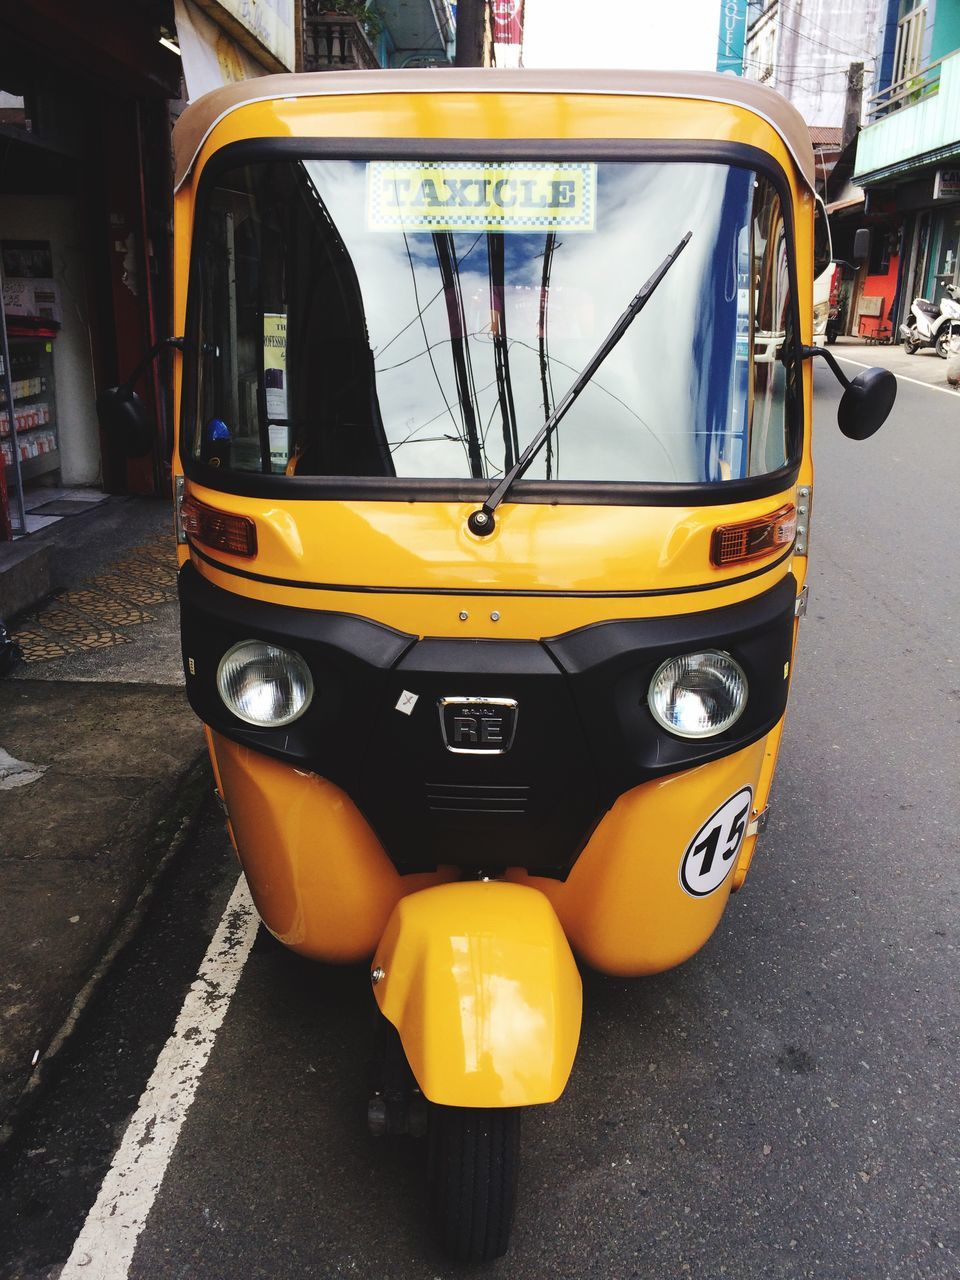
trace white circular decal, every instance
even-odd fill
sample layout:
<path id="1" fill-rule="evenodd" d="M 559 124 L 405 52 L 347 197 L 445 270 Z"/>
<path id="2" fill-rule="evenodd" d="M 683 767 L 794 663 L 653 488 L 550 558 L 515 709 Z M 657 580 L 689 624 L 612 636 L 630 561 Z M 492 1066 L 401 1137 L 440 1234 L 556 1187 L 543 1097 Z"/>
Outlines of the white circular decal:
<path id="1" fill-rule="evenodd" d="M 733 867 L 742 844 L 750 817 L 753 793 L 751 787 L 746 787 L 725 802 L 704 824 L 690 843 L 680 864 L 679 879 L 684 892 L 696 897 L 706 896 L 720 887 Z"/>

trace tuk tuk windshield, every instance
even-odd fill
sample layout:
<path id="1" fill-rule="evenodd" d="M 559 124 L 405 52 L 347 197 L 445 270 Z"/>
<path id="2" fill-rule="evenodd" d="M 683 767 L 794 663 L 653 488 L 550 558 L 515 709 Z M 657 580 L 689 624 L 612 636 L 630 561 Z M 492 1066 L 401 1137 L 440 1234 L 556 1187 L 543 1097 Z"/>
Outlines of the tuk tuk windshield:
<path id="1" fill-rule="evenodd" d="M 510 467 L 588 361 L 641 284 L 688 229 L 692 239 L 642 314 L 610 354 L 526 475 L 540 480 L 711 484 L 774 472 L 794 459 L 794 365 L 780 356 L 793 351 L 787 232 L 779 195 L 769 180 L 749 169 L 714 163 L 306 159 L 285 157 L 225 170 L 207 187 L 197 225 L 183 417 L 184 453 L 228 472 L 297 476 L 497 479 Z"/>

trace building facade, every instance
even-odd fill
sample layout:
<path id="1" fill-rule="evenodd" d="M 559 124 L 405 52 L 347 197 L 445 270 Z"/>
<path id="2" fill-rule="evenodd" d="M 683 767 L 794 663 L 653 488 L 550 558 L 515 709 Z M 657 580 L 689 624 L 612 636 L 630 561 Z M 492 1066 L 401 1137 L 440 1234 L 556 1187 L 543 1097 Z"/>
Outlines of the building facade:
<path id="1" fill-rule="evenodd" d="M 306 71 L 423 67 L 449 65 L 454 59 L 455 23 L 449 0 L 344 0 L 300 0 L 300 69 Z"/>
<path id="2" fill-rule="evenodd" d="M 960 0 L 890 0 L 878 39 L 879 84 L 868 102 L 868 122 L 859 137 L 853 180 L 865 193 L 864 216 L 867 225 L 885 226 L 891 239 L 895 233 L 899 243 L 898 276 L 889 312 L 894 334 L 916 295 L 940 303 L 948 285 L 960 285 Z"/>
<path id="3" fill-rule="evenodd" d="M 851 99 L 873 89 L 877 68 L 876 31 L 886 8 L 886 0 L 755 0 L 750 9 L 744 56 L 744 76 L 769 84 L 794 104 L 810 126 L 843 128 Z"/>

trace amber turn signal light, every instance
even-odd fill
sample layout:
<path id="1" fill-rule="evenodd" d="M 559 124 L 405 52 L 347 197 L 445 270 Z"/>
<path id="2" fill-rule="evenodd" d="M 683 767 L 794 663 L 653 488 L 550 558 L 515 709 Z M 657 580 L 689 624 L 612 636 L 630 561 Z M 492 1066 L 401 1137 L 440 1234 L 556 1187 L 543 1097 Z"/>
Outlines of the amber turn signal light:
<path id="1" fill-rule="evenodd" d="M 796 510 L 793 504 L 787 504 L 771 514 L 733 525 L 718 526 L 713 532 L 711 546 L 711 563 L 717 567 L 723 567 L 764 557 L 793 542 L 796 534 Z"/>
<path id="2" fill-rule="evenodd" d="M 257 554 L 257 538 L 255 522 L 249 517 L 223 512 L 203 504 L 192 498 L 186 498 L 180 506 L 180 518 L 185 534 L 206 546 L 239 556 L 251 557 Z"/>

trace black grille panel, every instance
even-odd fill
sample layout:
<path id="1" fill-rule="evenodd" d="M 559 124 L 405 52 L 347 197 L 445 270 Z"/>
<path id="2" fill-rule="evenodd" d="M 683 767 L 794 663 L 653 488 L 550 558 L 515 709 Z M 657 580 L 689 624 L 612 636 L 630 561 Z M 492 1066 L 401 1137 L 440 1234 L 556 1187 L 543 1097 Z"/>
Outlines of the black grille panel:
<path id="1" fill-rule="evenodd" d="M 501 816 L 522 816 L 526 814 L 529 803 L 531 787 L 527 785 L 486 785 L 433 783 L 429 782 L 425 784 L 427 809 L 431 812 L 442 814 L 495 814 Z"/>

